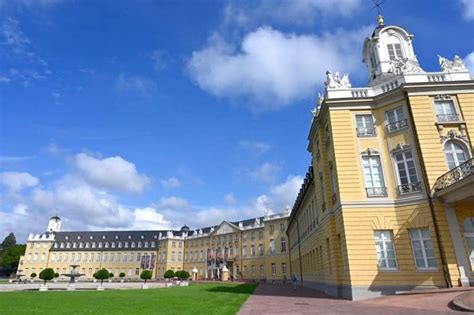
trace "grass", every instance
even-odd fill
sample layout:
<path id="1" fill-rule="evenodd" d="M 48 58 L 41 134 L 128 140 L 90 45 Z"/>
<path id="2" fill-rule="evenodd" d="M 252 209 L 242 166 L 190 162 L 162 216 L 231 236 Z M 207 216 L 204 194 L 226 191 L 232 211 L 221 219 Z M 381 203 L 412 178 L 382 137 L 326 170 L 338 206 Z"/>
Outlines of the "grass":
<path id="1" fill-rule="evenodd" d="M 244 302 L 256 287 L 252 284 L 195 284 L 188 287 L 179 287 L 143 290 L 114 290 L 98 292 L 94 291 L 76 291 L 72 292 L 60 291 L 40 292 L 36 291 L 22 292 L 0 292 L 0 314 L 80 314 L 147 314 L 236 314 Z"/>

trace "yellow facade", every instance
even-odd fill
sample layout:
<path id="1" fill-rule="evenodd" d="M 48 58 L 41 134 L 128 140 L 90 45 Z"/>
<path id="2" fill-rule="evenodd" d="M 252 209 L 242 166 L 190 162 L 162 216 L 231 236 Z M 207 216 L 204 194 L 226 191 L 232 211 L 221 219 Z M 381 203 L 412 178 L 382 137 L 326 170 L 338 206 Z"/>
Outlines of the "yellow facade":
<path id="1" fill-rule="evenodd" d="M 372 74 L 370 86 L 366 88 L 353 88 L 328 72 L 325 94 L 315 111 L 309 137 L 308 151 L 312 153 L 312 163 L 290 216 L 289 231 L 291 271 L 307 286 L 321 289 L 332 295 L 352 299 L 360 299 L 414 289 L 466 285 L 473 281 L 474 243 L 474 229 L 470 219 L 474 217 L 474 169 L 472 161 L 474 125 L 474 82 L 460 61 L 456 59 L 440 73 L 426 73 L 422 71 L 412 51 L 411 38 L 404 29 L 380 24 L 366 42 L 364 52 L 368 58 L 374 58 L 368 67 Z M 399 49 L 406 59 L 399 60 L 393 59 L 392 43 L 397 40 L 401 43 Z M 400 61 L 408 68 L 383 70 Z"/>
<path id="2" fill-rule="evenodd" d="M 222 271 L 225 264 L 234 279 L 263 280 L 282 281 L 289 273 L 288 249 L 286 231 L 289 213 L 281 213 L 233 223 L 225 221 L 219 225 L 191 231 L 186 227 L 178 231 L 141 231 L 73 232 L 51 230 L 41 235 L 29 235 L 25 254 L 21 257 L 18 269 L 21 274 L 28 277 L 33 273 L 39 274 L 44 268 L 52 268 L 59 274 L 69 273 L 72 265 L 78 265 L 77 270 L 84 275 L 81 279 L 90 280 L 99 269 L 106 268 L 117 277 L 123 272 L 126 279 L 138 279 L 142 269 L 152 269 L 154 278 L 161 279 L 166 270 L 187 270 L 190 274 L 197 269 L 197 279 L 221 279 Z M 149 264 L 143 266 L 143 256 L 150 258 Z M 139 240 L 132 246 L 132 239 L 143 239 L 139 246 Z M 227 248 L 227 254 L 224 260 L 224 248 Z M 130 244 L 125 245 L 126 239 L 130 239 Z M 55 222 L 55 217 L 49 222 Z"/>

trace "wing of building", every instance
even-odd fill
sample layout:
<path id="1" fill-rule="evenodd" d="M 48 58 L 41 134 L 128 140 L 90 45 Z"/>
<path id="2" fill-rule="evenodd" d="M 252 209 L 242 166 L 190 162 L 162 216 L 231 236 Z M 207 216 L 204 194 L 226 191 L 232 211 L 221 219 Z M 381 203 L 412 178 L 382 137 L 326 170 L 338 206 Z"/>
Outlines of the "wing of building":
<path id="1" fill-rule="evenodd" d="M 352 299 L 360 299 L 412 289 L 454 286 L 469 286 L 474 280 L 474 167 L 472 158 L 474 135 L 474 82 L 460 57 L 450 59 L 439 56 L 440 70 L 434 73 L 423 70 L 416 57 L 413 45 L 413 35 L 400 26 L 385 25 L 381 15 L 373 32 L 363 43 L 363 59 L 368 69 L 368 87 L 352 88 L 348 75 L 327 72 L 326 88 L 315 109 L 309 136 L 308 150 L 312 156 L 312 163 L 292 211 L 288 230 L 290 246 L 291 269 L 305 285 L 321 289 L 331 295 Z"/>
<path id="2" fill-rule="evenodd" d="M 103 268 L 108 269 L 116 277 L 123 272 L 127 278 L 138 279 L 141 271 L 145 269 L 152 270 L 154 279 L 162 278 L 166 270 L 186 270 L 198 279 L 219 279 L 226 280 L 226 276 L 236 279 L 258 279 L 281 280 L 287 276 L 289 263 L 286 231 L 289 215 L 289 208 L 286 212 L 235 222 L 223 221 L 219 225 L 192 230 L 185 225 L 179 230 L 109 231 L 61 231 L 61 220 L 56 215 L 50 219 L 46 233 L 36 235 L 30 234 L 28 238 L 25 255 L 20 258 L 18 273 L 28 277 L 32 273 L 38 273 L 45 268 L 53 268 L 58 274 L 65 274 L 71 270 L 71 265 L 78 265 L 77 270 L 84 275 L 82 279 L 91 280 L 94 273 Z"/>

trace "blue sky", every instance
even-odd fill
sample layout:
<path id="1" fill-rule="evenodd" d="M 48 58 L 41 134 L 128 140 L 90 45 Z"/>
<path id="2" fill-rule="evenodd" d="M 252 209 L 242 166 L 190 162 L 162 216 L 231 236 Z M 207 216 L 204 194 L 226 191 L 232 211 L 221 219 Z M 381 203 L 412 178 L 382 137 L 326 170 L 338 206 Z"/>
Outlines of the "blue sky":
<path id="1" fill-rule="evenodd" d="M 40 232 L 45 229 L 48 217 L 56 212 L 64 218 L 63 229 L 163 229 L 180 227 L 184 222 L 194 228 L 226 220 L 261 216 L 264 208 L 277 213 L 292 204 L 310 161 L 306 148 L 312 110 L 318 92 L 322 92 L 325 70 L 350 72 L 353 87 L 367 84 L 367 73 L 361 58 L 363 40 L 375 27 L 376 13 L 370 0 L 230 1 L 146 1 L 0 0 L 0 237 L 13 230 L 23 240 L 28 232 Z M 398 24 L 415 34 L 414 47 L 422 68 L 427 71 L 438 71 L 438 54 L 451 58 L 459 54 L 469 68 L 474 69 L 474 0 L 395 1 L 382 4 L 386 24 Z"/>

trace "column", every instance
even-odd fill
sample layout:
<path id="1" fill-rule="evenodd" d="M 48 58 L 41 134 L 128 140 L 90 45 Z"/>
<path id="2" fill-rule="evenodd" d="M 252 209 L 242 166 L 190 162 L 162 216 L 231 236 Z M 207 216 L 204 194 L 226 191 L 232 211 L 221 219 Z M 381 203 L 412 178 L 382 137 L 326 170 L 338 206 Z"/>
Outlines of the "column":
<path id="1" fill-rule="evenodd" d="M 457 263 L 460 275 L 460 279 L 459 280 L 462 287 L 470 287 L 469 279 L 467 275 L 469 268 L 469 264 L 468 260 L 466 256 L 464 245 L 463 238 L 461 234 L 458 221 L 456 215 L 455 208 L 451 205 L 445 203 L 445 208 L 449 227 L 453 244 L 455 251 Z"/>

